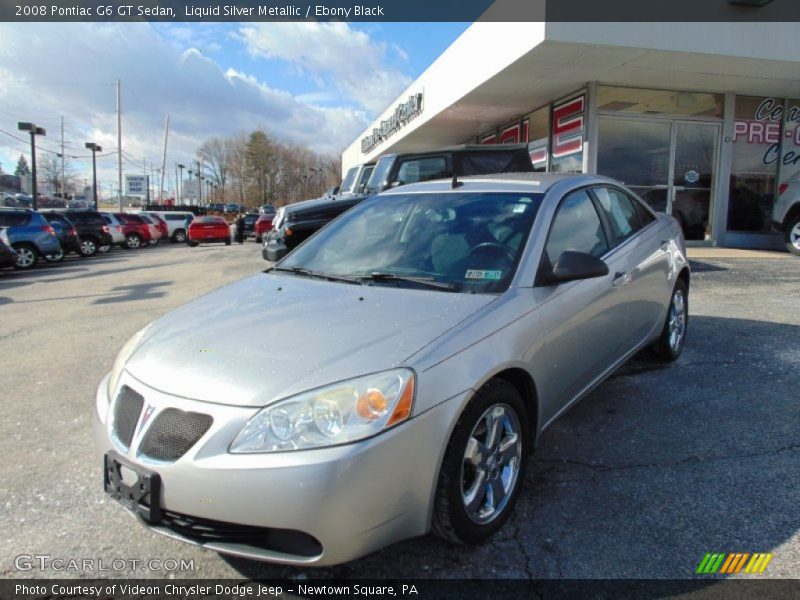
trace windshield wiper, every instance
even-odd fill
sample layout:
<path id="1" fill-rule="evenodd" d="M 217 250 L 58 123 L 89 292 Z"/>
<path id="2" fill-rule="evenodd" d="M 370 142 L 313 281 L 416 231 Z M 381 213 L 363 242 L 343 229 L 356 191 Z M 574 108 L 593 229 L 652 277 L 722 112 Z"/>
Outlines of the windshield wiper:
<path id="1" fill-rule="evenodd" d="M 455 284 L 437 281 L 431 277 L 408 276 L 385 272 L 380 272 L 376 271 L 366 275 L 355 278 L 361 282 L 372 281 L 401 281 L 414 283 L 440 289 L 454 291 L 458 288 Z"/>
<path id="2" fill-rule="evenodd" d="M 282 267 L 278 266 L 268 270 L 267 272 L 275 271 L 278 272 L 288 272 L 293 274 L 336 282 L 341 282 L 353 284 L 357 284 L 361 283 L 359 279 L 351 277 L 328 274 L 314 271 L 301 267 L 294 266 L 292 267 Z"/>

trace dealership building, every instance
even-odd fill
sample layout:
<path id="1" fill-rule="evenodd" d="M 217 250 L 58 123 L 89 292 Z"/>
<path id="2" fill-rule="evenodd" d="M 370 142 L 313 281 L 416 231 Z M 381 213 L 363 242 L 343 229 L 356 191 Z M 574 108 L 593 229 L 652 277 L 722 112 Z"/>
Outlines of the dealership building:
<path id="1" fill-rule="evenodd" d="M 657 210 L 670 212 L 681 222 L 687 239 L 694 243 L 736 247 L 783 248 L 782 236 L 771 230 L 771 207 L 786 182 L 800 170 L 800 25 L 796 23 L 687 23 L 475 22 L 352 143 L 342 155 L 344 168 L 374 160 L 385 153 L 412 152 L 463 143 L 481 144 L 526 143 L 536 171 L 606 174 L 626 184 Z"/>

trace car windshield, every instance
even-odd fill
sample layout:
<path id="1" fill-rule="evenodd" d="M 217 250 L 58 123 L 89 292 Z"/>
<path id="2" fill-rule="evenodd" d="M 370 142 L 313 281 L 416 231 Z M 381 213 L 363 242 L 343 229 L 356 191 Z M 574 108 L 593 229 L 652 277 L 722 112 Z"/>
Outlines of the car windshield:
<path id="1" fill-rule="evenodd" d="M 540 194 L 456 192 L 377 196 L 358 205 L 296 249 L 277 266 L 278 270 L 323 277 L 340 278 L 367 284 L 418 287 L 467 293 L 498 293 L 506 290 L 514 274 L 542 197 Z"/>
<path id="2" fill-rule="evenodd" d="M 339 187 L 340 193 L 346 193 L 350 191 L 353 186 L 354 182 L 358 169 L 357 167 L 352 167 L 354 168 L 349 169 L 344 178 L 344 179 Z"/>

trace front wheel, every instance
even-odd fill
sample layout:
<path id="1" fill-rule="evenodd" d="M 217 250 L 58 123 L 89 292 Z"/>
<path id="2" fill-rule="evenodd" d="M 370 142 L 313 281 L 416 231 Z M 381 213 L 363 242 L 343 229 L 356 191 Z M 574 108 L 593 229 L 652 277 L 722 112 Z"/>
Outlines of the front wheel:
<path id="1" fill-rule="evenodd" d="M 98 246 L 94 239 L 89 238 L 81 239 L 79 246 L 80 255 L 83 257 L 90 257 L 95 255 L 98 251 Z"/>
<path id="2" fill-rule="evenodd" d="M 515 387 L 503 380 L 491 380 L 477 392 L 460 417 L 450 439 L 441 468 L 436 494 L 432 525 L 434 533 L 455 543 L 470 544 L 482 542 L 498 531 L 509 517 L 522 485 L 528 452 L 529 429 L 526 409 L 522 397 Z"/>
<path id="3" fill-rule="evenodd" d="M 26 270 L 35 267 L 38 261 L 38 254 L 35 248 L 27 244 L 13 245 L 13 247 L 16 252 L 14 267 L 20 270 Z"/>
<path id="4" fill-rule="evenodd" d="M 800 212 L 790 220 L 785 229 L 785 244 L 788 251 L 796 255 L 800 255 Z"/>
<path id="5" fill-rule="evenodd" d="M 173 237 L 173 241 L 177 243 L 182 243 L 186 242 L 186 234 L 185 230 L 181 229 L 180 229 L 176 231 L 175 231 L 172 237 Z"/>
<path id="6" fill-rule="evenodd" d="M 671 362 L 677 360 L 681 353 L 685 344 L 686 334 L 688 323 L 688 289 L 684 280 L 679 278 L 674 288 L 663 329 L 660 337 L 652 347 L 653 353 L 660 359 L 666 362 Z"/>
<path id="7" fill-rule="evenodd" d="M 138 235 L 133 234 L 126 236 L 126 247 L 129 249 L 137 249 L 141 247 L 142 243 L 141 239 Z"/>

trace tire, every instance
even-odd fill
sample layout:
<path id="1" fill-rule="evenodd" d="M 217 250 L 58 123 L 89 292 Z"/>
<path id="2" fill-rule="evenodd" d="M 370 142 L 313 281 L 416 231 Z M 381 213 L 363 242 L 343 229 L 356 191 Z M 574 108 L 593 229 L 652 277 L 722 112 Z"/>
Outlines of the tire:
<path id="1" fill-rule="evenodd" d="M 198 246 L 198 242 L 190 241 L 187 242 L 187 243 L 189 247 L 196 247 Z"/>
<path id="2" fill-rule="evenodd" d="M 688 325 L 688 290 L 685 281 L 679 278 L 674 287 L 661 336 L 652 346 L 653 354 L 660 360 L 666 362 L 674 362 L 680 355 L 684 347 Z"/>
<path id="3" fill-rule="evenodd" d="M 141 237 L 136 234 L 129 234 L 126 238 L 125 244 L 127 249 L 139 249 L 142 245 L 142 241 Z"/>
<path id="4" fill-rule="evenodd" d="M 65 254 L 62 248 L 58 248 L 60 249 L 56 252 L 44 255 L 45 260 L 49 263 L 54 263 L 61 262 L 64 258 Z"/>
<path id="5" fill-rule="evenodd" d="M 97 249 L 99 253 L 104 254 L 109 253 L 112 249 L 113 244 L 108 244 L 100 246 Z"/>
<path id="6" fill-rule="evenodd" d="M 800 256 L 800 212 L 789 220 L 784 231 L 784 239 L 787 250 L 791 253 Z"/>
<path id="7" fill-rule="evenodd" d="M 226 246 L 227 245 L 231 245 L 231 238 L 229 237 L 227 238 L 226 238 L 224 242 Z"/>
<path id="8" fill-rule="evenodd" d="M 255 242 L 259 244 L 262 243 L 262 239 L 261 236 L 256 236 L 255 238 Z"/>
<path id="9" fill-rule="evenodd" d="M 497 532 L 509 518 L 522 486 L 528 453 L 529 439 L 529 425 L 525 405 L 517 389 L 509 383 L 501 380 L 490 380 L 475 394 L 458 420 L 448 443 L 437 486 L 432 522 L 433 533 L 458 544 L 472 544 L 484 541 Z M 496 432 L 490 439 L 489 424 L 493 419 L 501 429 L 499 441 Z M 503 497 L 499 502 L 493 498 L 501 493 Z"/>
<path id="10" fill-rule="evenodd" d="M 82 257 L 90 257 L 95 255 L 98 251 L 98 245 L 96 241 L 92 238 L 82 238 L 79 243 L 79 252 Z"/>
<path id="11" fill-rule="evenodd" d="M 173 234 L 172 238 L 173 242 L 178 243 L 182 243 L 186 242 L 186 233 L 184 229 L 177 229 Z"/>
<path id="12" fill-rule="evenodd" d="M 35 247 L 29 244 L 23 243 L 11 245 L 16 252 L 14 267 L 19 270 L 26 270 L 34 268 L 38 264 L 39 254 Z"/>

